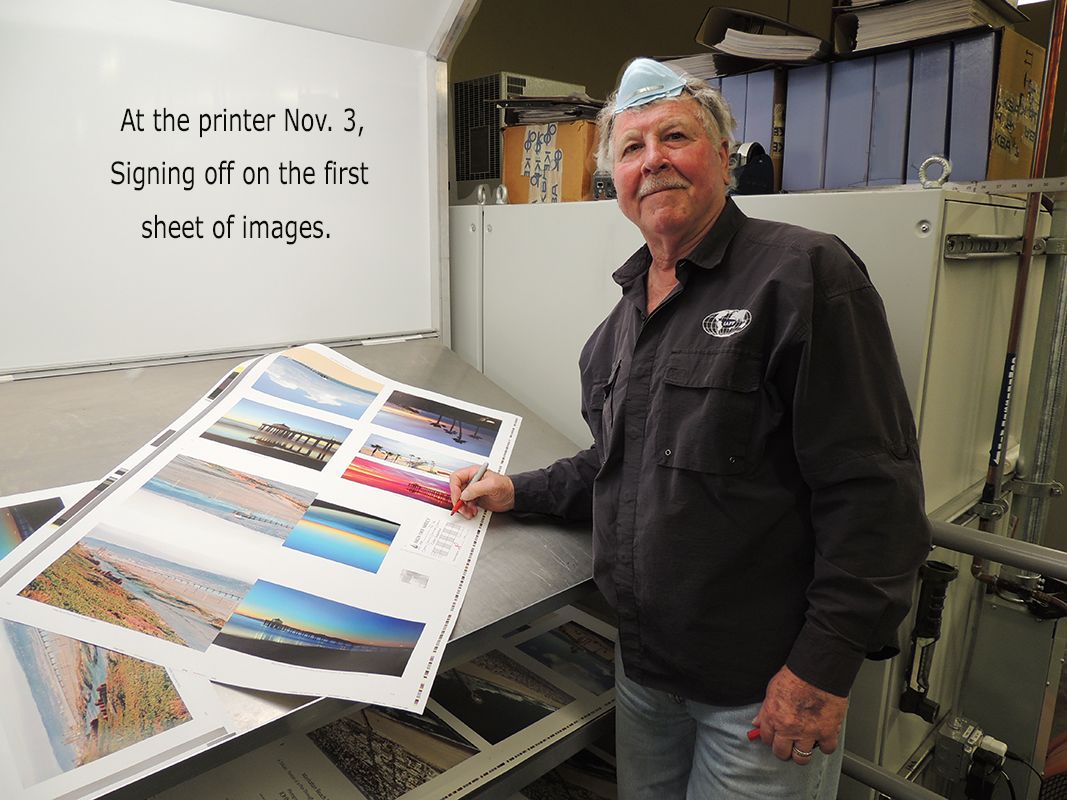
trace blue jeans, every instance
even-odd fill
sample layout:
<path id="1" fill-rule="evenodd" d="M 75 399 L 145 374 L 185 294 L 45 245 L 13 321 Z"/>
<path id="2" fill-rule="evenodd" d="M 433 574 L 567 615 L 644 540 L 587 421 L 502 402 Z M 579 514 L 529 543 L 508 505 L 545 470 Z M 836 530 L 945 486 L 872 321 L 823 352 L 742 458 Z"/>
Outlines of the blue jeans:
<path id="1" fill-rule="evenodd" d="M 760 741 L 750 742 L 746 735 L 761 704 L 738 707 L 710 706 L 638 685 L 624 675 L 618 651 L 615 660 L 616 697 L 616 754 L 619 800 L 831 800 L 836 797 L 843 753 L 843 734 L 837 750 L 828 756 L 817 749 L 810 763 L 804 766 L 776 758 L 769 747 Z"/>

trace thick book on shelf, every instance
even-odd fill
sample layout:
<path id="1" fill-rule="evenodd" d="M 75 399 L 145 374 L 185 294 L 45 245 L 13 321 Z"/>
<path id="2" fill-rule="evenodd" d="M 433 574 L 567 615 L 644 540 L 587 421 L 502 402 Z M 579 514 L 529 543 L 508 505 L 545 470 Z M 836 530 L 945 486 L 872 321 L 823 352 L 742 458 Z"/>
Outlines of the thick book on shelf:
<path id="1" fill-rule="evenodd" d="M 996 31 L 988 31 L 980 34 L 959 39 L 952 43 L 952 82 L 948 153 L 952 166 L 951 179 L 955 181 L 985 181 L 989 154 L 991 118 L 996 76 L 997 36 Z"/>
<path id="2" fill-rule="evenodd" d="M 945 41 L 928 44 L 914 49 L 911 88 L 911 110 L 908 134 L 907 182 L 918 181 L 918 168 L 927 158 L 934 155 L 945 156 L 947 152 L 952 43 Z"/>
<path id="3" fill-rule="evenodd" d="M 696 36 L 696 40 L 718 52 L 760 63 L 802 63 L 824 59 L 831 53 L 832 46 L 829 40 L 788 22 L 753 11 L 722 7 L 714 7 L 709 9 Z"/>
<path id="4" fill-rule="evenodd" d="M 721 93 L 729 106 L 736 122 L 733 134 L 734 139 L 739 142 L 747 141 L 746 132 L 747 92 L 748 75 L 723 76 L 721 83 Z"/>
<path id="5" fill-rule="evenodd" d="M 875 61 L 870 146 L 868 162 L 868 186 L 900 184 L 904 182 L 907 153 L 912 55 L 910 49 L 891 52 L 880 53 L 873 57 Z"/>
<path id="6" fill-rule="evenodd" d="M 823 188 L 829 189 L 859 187 L 866 184 L 871 136 L 871 122 L 874 93 L 875 61 L 873 57 L 831 63 L 825 174 Z"/>
<path id="7" fill-rule="evenodd" d="M 839 54 L 867 50 L 941 36 L 977 28 L 1000 28 L 1027 21 L 1027 17 L 1005 0 L 906 0 L 901 2 L 854 3 L 850 6 L 838 7 L 839 12 L 834 21 L 834 50 Z"/>
<path id="8" fill-rule="evenodd" d="M 788 74 L 787 100 L 785 118 L 785 141 L 782 178 L 782 191 L 797 191 L 821 189 L 823 185 L 829 87 L 829 64 L 818 64 L 791 70 Z"/>

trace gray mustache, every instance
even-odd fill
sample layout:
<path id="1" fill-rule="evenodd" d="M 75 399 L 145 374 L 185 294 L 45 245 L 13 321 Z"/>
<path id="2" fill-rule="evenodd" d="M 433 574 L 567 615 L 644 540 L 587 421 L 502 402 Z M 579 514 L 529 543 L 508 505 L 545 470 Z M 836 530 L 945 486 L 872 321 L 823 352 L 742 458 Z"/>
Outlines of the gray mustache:
<path id="1" fill-rule="evenodd" d="M 649 176 L 643 180 L 639 188 L 639 196 L 643 198 L 648 195 L 661 191 L 671 189 L 684 189 L 689 188 L 690 183 L 677 175 L 657 173 Z"/>

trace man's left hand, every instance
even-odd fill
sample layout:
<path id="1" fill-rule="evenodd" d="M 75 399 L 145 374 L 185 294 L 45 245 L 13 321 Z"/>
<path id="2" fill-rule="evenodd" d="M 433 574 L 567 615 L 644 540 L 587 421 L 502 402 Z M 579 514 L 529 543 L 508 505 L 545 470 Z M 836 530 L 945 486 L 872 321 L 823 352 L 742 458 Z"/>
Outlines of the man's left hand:
<path id="1" fill-rule="evenodd" d="M 839 734 L 848 704 L 848 698 L 830 694 L 802 680 L 784 665 L 768 684 L 765 700 L 752 724 L 760 728 L 762 742 L 771 746 L 775 755 L 782 760 L 793 760 L 800 765 L 809 763 L 816 746 L 825 753 L 831 753 L 837 748 Z"/>

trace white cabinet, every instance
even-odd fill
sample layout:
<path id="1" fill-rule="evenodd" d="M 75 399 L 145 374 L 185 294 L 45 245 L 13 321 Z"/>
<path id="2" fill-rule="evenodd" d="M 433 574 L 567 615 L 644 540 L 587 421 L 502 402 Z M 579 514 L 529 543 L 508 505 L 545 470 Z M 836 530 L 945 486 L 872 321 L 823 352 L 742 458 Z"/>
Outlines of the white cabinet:
<path id="1" fill-rule="evenodd" d="M 905 382 L 919 428 L 929 513 L 948 518 L 968 504 L 985 474 L 1004 357 L 1015 276 L 1015 256 L 950 262 L 942 257 L 946 234 L 1021 234 L 1024 214 L 1020 201 L 944 190 L 903 189 L 745 197 L 736 200 L 747 215 L 799 224 L 837 234 L 863 259 L 885 303 Z M 614 202 L 452 208 L 454 238 L 462 216 L 461 240 L 452 245 L 454 348 L 492 379 L 581 446 L 592 440 L 580 416 L 577 361 L 583 342 L 620 296 L 611 274 L 642 242 L 639 231 L 622 216 Z M 1020 430 L 1043 258 L 1036 260 L 1029 287 L 1028 319 L 1020 349 L 1013 431 Z M 481 251 L 468 240 L 470 224 L 481 229 Z"/>

